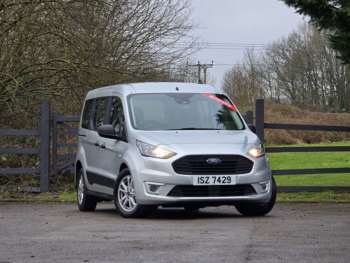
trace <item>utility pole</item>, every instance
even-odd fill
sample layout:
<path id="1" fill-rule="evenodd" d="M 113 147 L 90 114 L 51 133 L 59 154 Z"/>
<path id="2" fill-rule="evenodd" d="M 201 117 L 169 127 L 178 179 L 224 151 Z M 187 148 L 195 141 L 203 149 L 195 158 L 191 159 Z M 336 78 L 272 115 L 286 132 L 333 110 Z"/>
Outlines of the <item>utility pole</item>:
<path id="1" fill-rule="evenodd" d="M 193 67 L 197 67 L 198 69 L 198 83 L 201 84 L 207 84 L 207 75 L 208 69 L 209 69 L 214 67 L 214 62 L 213 60 L 211 64 L 201 64 L 199 60 L 197 64 L 193 64 L 191 65 L 187 63 L 187 66 Z M 203 68 L 204 77 L 204 81 L 202 82 L 201 76 L 202 70 Z"/>

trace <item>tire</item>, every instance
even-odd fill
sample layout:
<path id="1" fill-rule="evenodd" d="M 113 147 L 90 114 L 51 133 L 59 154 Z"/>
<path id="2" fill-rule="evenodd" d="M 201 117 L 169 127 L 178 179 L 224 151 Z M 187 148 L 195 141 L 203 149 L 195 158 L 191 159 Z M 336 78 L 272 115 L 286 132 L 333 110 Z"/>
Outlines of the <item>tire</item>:
<path id="1" fill-rule="evenodd" d="M 242 215 L 247 216 L 253 217 L 264 216 L 270 212 L 274 206 L 276 201 L 277 189 L 277 187 L 274 179 L 272 176 L 272 181 L 271 190 L 272 192 L 271 197 L 267 202 L 261 203 L 244 203 L 238 204 L 237 203 L 236 208 Z"/>
<path id="2" fill-rule="evenodd" d="M 157 207 L 153 206 L 149 206 L 141 205 L 137 203 L 134 185 L 133 178 L 129 170 L 130 169 L 123 169 L 120 173 L 117 180 L 115 189 L 114 194 L 114 203 L 117 211 L 122 217 L 127 218 L 137 218 L 144 217 L 153 211 Z"/>
<path id="3" fill-rule="evenodd" d="M 200 207 L 194 206 L 185 206 L 184 209 L 186 214 L 189 215 L 197 215 L 199 212 Z"/>
<path id="4" fill-rule="evenodd" d="M 95 211 L 97 203 L 97 198 L 88 194 L 87 195 L 87 190 L 83 174 L 83 169 L 78 170 L 77 185 L 77 199 L 78 209 L 83 212 L 88 212 Z"/>

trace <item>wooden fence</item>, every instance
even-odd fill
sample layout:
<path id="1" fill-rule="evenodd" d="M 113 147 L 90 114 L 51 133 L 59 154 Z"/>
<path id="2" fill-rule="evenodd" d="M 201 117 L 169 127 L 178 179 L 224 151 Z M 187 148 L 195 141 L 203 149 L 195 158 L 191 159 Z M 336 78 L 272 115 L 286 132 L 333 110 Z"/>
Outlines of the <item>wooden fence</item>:
<path id="1" fill-rule="evenodd" d="M 52 157 L 51 172 L 55 174 L 67 171 L 72 171 L 74 167 L 75 156 L 77 145 L 78 130 L 77 127 L 81 116 L 65 116 L 54 113 L 52 117 Z"/>
<path id="2" fill-rule="evenodd" d="M 295 124 L 265 123 L 264 104 L 264 100 L 259 98 L 256 102 L 256 109 L 255 107 L 256 116 L 255 120 L 256 132 L 259 138 L 264 141 L 266 129 L 292 130 L 311 131 L 338 132 L 350 132 L 350 127 L 346 126 L 335 126 L 317 125 Z M 266 147 L 266 153 L 292 153 L 315 152 L 350 152 L 350 146 L 308 146 L 304 147 Z M 350 167 L 330 168 L 319 168 L 315 167 L 310 169 L 299 169 L 277 170 L 272 170 L 272 174 L 275 176 L 280 176 L 291 175 L 295 176 L 300 175 L 327 174 L 330 176 L 333 174 L 348 173 L 350 177 Z M 284 192 L 318 192 L 325 191 L 346 192 L 350 192 L 350 186 L 341 187 L 331 186 L 292 186 L 290 187 L 279 187 L 279 191 Z"/>
<path id="3" fill-rule="evenodd" d="M 39 167 L 35 168 L 30 167 L 12 168 L 0 168 L 0 175 L 6 175 L 29 174 L 40 178 L 40 187 L 39 191 L 44 192 L 49 191 L 49 177 L 50 173 L 58 173 L 63 171 L 72 170 L 74 163 L 74 153 L 77 142 L 63 141 L 70 136 L 74 136 L 76 141 L 77 127 L 72 124 L 77 124 L 79 120 L 79 116 L 63 116 L 50 112 L 50 107 L 48 102 L 43 102 L 41 106 L 39 128 L 32 130 L 24 130 L 0 129 L 0 136 L 14 136 L 18 137 L 27 136 L 33 136 L 38 137 L 40 144 L 40 148 L 0 148 L 0 155 L 35 155 L 39 157 Z M 255 124 L 256 132 L 260 139 L 264 141 L 266 129 L 278 129 L 291 130 L 335 132 L 350 132 L 350 127 L 340 126 L 307 125 L 303 124 L 291 124 L 265 123 L 264 104 L 264 100 L 258 99 L 256 102 L 255 113 L 255 119 L 251 111 L 243 115 L 249 124 Z M 350 146 L 322 146 L 296 147 L 266 147 L 266 153 L 291 153 L 314 152 L 350 152 Z M 328 174 L 330 175 L 340 173 L 350 173 L 350 167 L 330 168 L 316 168 L 309 169 L 272 170 L 273 176 L 280 176 L 291 175 L 295 176 L 303 174 L 307 175 L 314 174 Z M 339 187 L 333 186 L 292 186 L 290 187 L 279 187 L 279 192 L 318 192 L 323 191 L 350 192 L 350 186 Z M 59 132 L 59 127 L 65 127 L 65 132 Z M 62 154 L 59 149 L 64 149 Z M 60 133 L 62 138 L 60 142 Z"/>
<path id="4" fill-rule="evenodd" d="M 30 167 L 10 168 L 0 168 L 0 175 L 9 175 L 28 174 L 32 175 L 36 177 L 40 177 L 40 189 L 33 189 L 34 191 L 47 192 L 49 189 L 50 156 L 50 130 L 51 126 L 50 117 L 50 108 L 49 103 L 45 101 L 41 105 L 39 121 L 39 126 L 37 129 L 29 130 L 1 129 L 0 130 L 0 137 L 7 137 L 11 136 L 20 137 L 38 137 L 39 141 L 39 148 L 0 148 L 0 155 L 33 155 L 38 156 L 39 160 L 39 167 L 35 168 Z"/>

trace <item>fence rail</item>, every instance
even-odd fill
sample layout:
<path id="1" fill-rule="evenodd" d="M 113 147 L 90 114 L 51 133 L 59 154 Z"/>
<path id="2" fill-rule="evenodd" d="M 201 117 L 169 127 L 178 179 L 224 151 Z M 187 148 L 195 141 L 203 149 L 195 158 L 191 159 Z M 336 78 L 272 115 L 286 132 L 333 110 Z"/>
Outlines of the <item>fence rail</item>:
<path id="1" fill-rule="evenodd" d="M 37 136 L 39 135 L 39 131 L 37 130 L 26 130 L 8 129 L 0 129 L 0 136 L 17 136 L 26 137 Z"/>
<path id="2" fill-rule="evenodd" d="M 278 170 L 272 170 L 272 174 L 275 175 L 281 175 L 279 176 L 288 175 L 304 175 L 323 174 L 327 174 L 346 173 L 350 173 L 350 167 L 348 168 L 318 168 L 298 169 Z"/>
<path id="3" fill-rule="evenodd" d="M 35 177 L 40 176 L 39 173 L 39 169 L 31 168 L 0 168 L 0 176 L 9 175 L 29 174 L 35 176 Z"/>
<path id="4" fill-rule="evenodd" d="M 316 125 L 296 124 L 287 124 L 269 123 L 264 123 L 264 129 L 275 129 L 294 130 L 313 131 L 322 131 L 341 132 L 350 132 L 350 127 L 342 126 L 330 126 Z"/>
<path id="5" fill-rule="evenodd" d="M 294 147 L 290 146 L 292 147 L 267 147 L 266 150 L 267 153 L 280 153 L 287 152 L 292 153 L 311 152 L 349 152 L 350 150 L 350 146 L 319 146 L 299 147 Z"/>
<path id="6" fill-rule="evenodd" d="M 37 148 L 2 148 L 4 149 L 0 149 L 0 156 L 1 154 L 4 155 L 38 155 L 39 151 L 39 149 Z"/>

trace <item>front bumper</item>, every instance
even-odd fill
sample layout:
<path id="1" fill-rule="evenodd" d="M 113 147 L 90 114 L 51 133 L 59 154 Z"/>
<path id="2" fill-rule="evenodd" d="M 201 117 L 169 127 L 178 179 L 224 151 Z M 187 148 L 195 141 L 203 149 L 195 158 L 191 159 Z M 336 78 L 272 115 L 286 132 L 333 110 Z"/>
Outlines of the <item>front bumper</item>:
<path id="1" fill-rule="evenodd" d="M 231 196 L 215 196 L 193 197 L 177 197 L 160 194 L 156 195 L 148 192 L 145 185 L 145 193 L 144 191 L 145 199 L 141 202 L 144 204 L 156 204 L 179 203 L 192 202 L 204 203 L 211 204 L 209 203 L 222 204 L 227 204 L 241 202 L 263 202 L 269 200 L 271 196 L 271 181 L 267 184 L 269 185 L 267 190 L 263 192 L 258 193 L 249 195 Z M 260 188 L 260 184 L 251 184 L 255 188 Z M 174 187 L 176 186 L 171 186 Z"/>
<path id="2" fill-rule="evenodd" d="M 175 173 L 171 165 L 172 161 L 170 162 L 166 160 L 157 160 L 149 158 L 143 159 L 143 166 L 133 172 L 136 178 L 136 196 L 138 203 L 146 205 L 161 205 L 181 203 L 204 203 L 208 205 L 213 204 L 217 205 L 222 204 L 227 204 L 241 202 L 263 202 L 269 200 L 271 196 L 271 173 L 266 158 L 265 157 L 254 160 L 253 170 L 247 174 L 240 174 L 236 175 L 236 185 L 250 185 L 255 190 L 255 194 L 243 195 L 236 195 L 232 196 L 228 195 L 222 196 L 169 196 L 169 194 L 175 186 L 188 186 L 193 185 L 193 178 L 199 175 L 185 175 Z"/>

